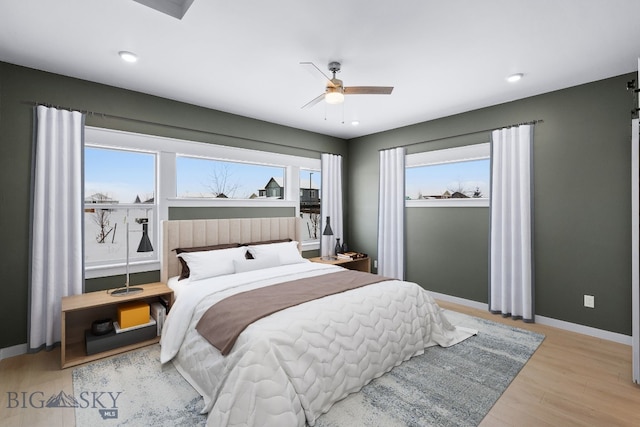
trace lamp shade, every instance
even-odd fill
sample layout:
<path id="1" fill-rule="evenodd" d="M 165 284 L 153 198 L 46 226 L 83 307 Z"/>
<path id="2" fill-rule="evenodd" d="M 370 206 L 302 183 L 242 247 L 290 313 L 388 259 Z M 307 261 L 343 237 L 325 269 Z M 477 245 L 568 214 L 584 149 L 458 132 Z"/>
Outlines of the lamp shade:
<path id="1" fill-rule="evenodd" d="M 143 229 L 142 233 L 142 237 L 137 250 L 138 253 L 145 252 L 153 252 L 153 248 L 148 235 L 148 218 L 136 218 L 136 222 L 142 225 Z"/>
<path id="2" fill-rule="evenodd" d="M 326 225 L 324 230 L 322 234 L 326 236 L 332 236 L 333 234 L 332 227 L 331 229 L 330 222 L 330 218 L 331 217 L 327 216 L 326 221 Z"/>
<path id="3" fill-rule="evenodd" d="M 141 240 L 138 247 L 137 252 L 141 253 L 142 252 L 153 252 L 153 248 L 149 238 L 147 228 L 147 224 L 143 224 L 143 232 Z"/>
<path id="4" fill-rule="evenodd" d="M 341 88 L 327 88 L 327 92 L 325 95 L 325 101 L 329 104 L 339 104 L 343 102 L 344 102 L 344 95 L 342 92 Z"/>

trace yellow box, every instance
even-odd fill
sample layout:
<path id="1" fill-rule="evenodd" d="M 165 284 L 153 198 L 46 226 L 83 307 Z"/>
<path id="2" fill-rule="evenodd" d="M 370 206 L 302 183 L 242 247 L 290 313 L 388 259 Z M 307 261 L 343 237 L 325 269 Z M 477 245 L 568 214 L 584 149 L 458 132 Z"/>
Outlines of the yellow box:
<path id="1" fill-rule="evenodd" d="M 150 308 L 149 304 L 143 301 L 133 301 L 118 305 L 118 322 L 121 328 L 127 328 L 143 324 L 149 323 L 150 319 Z"/>

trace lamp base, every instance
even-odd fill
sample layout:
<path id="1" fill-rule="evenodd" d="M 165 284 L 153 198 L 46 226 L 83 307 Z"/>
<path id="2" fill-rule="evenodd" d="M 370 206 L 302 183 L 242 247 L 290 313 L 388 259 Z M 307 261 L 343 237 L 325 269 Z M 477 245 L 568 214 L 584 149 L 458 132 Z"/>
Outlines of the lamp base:
<path id="1" fill-rule="evenodd" d="M 125 296 L 139 293 L 143 292 L 143 288 L 128 287 L 124 287 L 126 288 L 121 288 L 113 290 L 111 293 L 112 296 Z"/>

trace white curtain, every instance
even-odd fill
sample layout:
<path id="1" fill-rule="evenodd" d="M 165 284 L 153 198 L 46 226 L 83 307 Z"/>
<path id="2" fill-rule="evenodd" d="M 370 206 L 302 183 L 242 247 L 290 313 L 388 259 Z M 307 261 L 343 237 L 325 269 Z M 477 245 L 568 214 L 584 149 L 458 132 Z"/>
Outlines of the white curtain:
<path id="1" fill-rule="evenodd" d="M 631 307 L 632 305 L 632 376 L 633 380 L 636 384 L 640 384 L 640 119 L 632 119 L 632 126 L 631 153 L 631 220 L 632 274 Z M 640 59 L 638 59 L 638 68 L 640 71 Z"/>
<path id="2" fill-rule="evenodd" d="M 83 292 L 83 190 L 83 177 L 82 173 L 84 117 L 82 113 L 38 106 L 36 113 L 35 143 L 33 171 L 30 292 L 29 351 L 51 347 L 61 339 L 61 298 L 68 295 L 79 294 Z"/>
<path id="3" fill-rule="evenodd" d="M 533 322 L 534 316 L 532 254 L 532 159 L 533 125 L 524 125 L 492 131 L 492 178 L 491 201 L 490 266 L 490 311 Z"/>
<path id="4" fill-rule="evenodd" d="M 404 211 L 405 189 L 405 151 L 403 147 L 380 151 L 380 170 L 378 224 L 378 274 L 402 280 L 404 279 Z"/>
<path id="5" fill-rule="evenodd" d="M 321 256 L 325 257 L 331 255 L 335 255 L 336 238 L 341 238 L 341 244 L 344 243 L 343 226 L 342 185 L 342 156 L 338 155 L 323 153 L 321 156 L 322 173 L 321 198 L 321 233 L 325 232 L 327 216 L 330 218 L 330 225 L 333 232 L 332 236 L 321 235 Z"/>

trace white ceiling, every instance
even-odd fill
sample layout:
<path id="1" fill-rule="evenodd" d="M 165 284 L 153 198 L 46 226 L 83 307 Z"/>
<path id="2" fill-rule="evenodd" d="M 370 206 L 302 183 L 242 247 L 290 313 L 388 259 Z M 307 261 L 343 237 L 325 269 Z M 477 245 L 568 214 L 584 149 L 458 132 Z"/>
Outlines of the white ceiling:
<path id="1" fill-rule="evenodd" d="M 640 53 L 640 0 L 270 0 L 195 0 L 181 21 L 131 0 L 1 0 L 0 5 L 0 61 L 12 63 L 146 93 L 315 132 L 345 138 L 361 136 L 635 71 Z M 346 86 L 377 85 L 396 87 L 391 95 L 349 95 L 342 106 L 328 106 L 323 102 L 308 110 L 299 108 L 324 91 L 324 85 L 298 63 L 309 60 L 324 70 L 330 61 L 342 62 L 342 71 L 338 76 Z M 121 61 L 117 53 L 123 49 L 137 53 L 140 61 L 132 65 Z M 514 85 L 504 79 L 513 73 L 524 73 L 524 78 Z M 360 126 L 351 126 L 351 120 L 360 120 Z"/>

